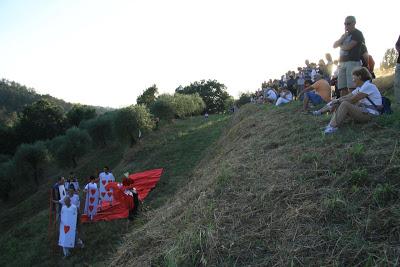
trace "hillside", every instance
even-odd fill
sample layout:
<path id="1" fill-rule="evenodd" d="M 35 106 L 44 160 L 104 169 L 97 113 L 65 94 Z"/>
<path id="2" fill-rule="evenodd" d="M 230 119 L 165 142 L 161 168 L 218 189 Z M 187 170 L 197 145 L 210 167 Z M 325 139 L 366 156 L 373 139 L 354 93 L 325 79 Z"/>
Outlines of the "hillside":
<path id="1" fill-rule="evenodd" d="M 86 249 L 76 250 L 68 260 L 61 260 L 61 252 L 48 238 L 48 191 L 51 181 L 16 206 L 2 206 L 0 213 L 0 265 L 15 266 L 135 265 L 140 266 L 282 266 L 293 265 L 316 266 L 396 266 L 400 260 L 400 199 L 400 153 L 399 149 L 400 111 L 397 106 L 393 115 L 380 117 L 367 124 L 349 124 L 333 136 L 323 136 L 322 129 L 330 119 L 329 115 L 317 117 L 301 113 L 301 103 L 293 103 L 284 107 L 245 105 L 234 116 L 212 115 L 208 121 L 201 117 L 195 117 L 163 125 L 157 130 L 146 136 L 132 149 L 116 145 L 94 151 L 85 157 L 75 171 L 83 182 L 95 169 L 107 164 L 112 168 L 116 177 L 121 177 L 125 171 L 135 172 L 162 167 L 166 169 L 157 187 L 146 200 L 139 215 L 128 228 L 124 220 L 84 225 L 81 234 Z M 377 80 L 389 95 L 392 78 L 388 76 Z M 46 174 L 53 179 L 69 171 L 54 170 Z"/>
<path id="2" fill-rule="evenodd" d="M 2 79 L 0 82 L 0 123 L 7 124 L 12 123 L 15 119 L 18 112 L 21 112 L 26 105 L 29 105 L 36 101 L 45 99 L 61 107 L 66 112 L 72 108 L 73 104 L 57 98 L 51 96 L 47 94 L 43 95 L 36 93 L 33 88 L 29 88 L 23 85 L 19 84 L 15 82 Z M 110 110 L 110 108 L 100 107 L 92 107 L 100 114 Z"/>
<path id="3" fill-rule="evenodd" d="M 400 231 L 399 172 L 400 168 L 399 135 L 399 111 L 389 117 L 385 116 L 363 125 L 350 124 L 333 136 L 322 136 L 322 128 L 329 120 L 329 116 L 315 117 L 297 112 L 302 109 L 298 102 L 281 108 L 249 105 L 242 108 L 234 117 L 212 152 L 197 167 L 190 182 L 175 194 L 165 205 L 144 214 L 146 222 L 126 235 L 117 255 L 111 259 L 111 265 L 166 266 L 284 266 L 292 265 L 317 266 L 398 266 L 400 251 Z"/>
<path id="4" fill-rule="evenodd" d="M 215 115 L 206 121 L 201 117 L 195 117 L 177 121 L 173 124 L 163 125 L 160 130 L 151 133 L 132 149 L 115 145 L 94 151 L 83 159 L 75 171 L 78 176 L 82 185 L 95 170 L 109 164 L 117 179 L 121 178 L 125 171 L 138 172 L 149 169 L 163 167 L 165 171 L 157 187 L 150 195 L 143 207 L 144 211 L 159 207 L 170 199 L 182 185 L 187 183 L 192 178 L 192 170 L 202 158 L 206 157 L 208 151 L 218 138 L 226 125 L 229 117 L 222 115 Z M 1 206 L 0 215 L 0 266 L 51 266 L 63 264 L 70 265 L 84 265 L 107 260 L 116 252 L 127 229 L 125 220 L 83 225 L 81 236 L 85 243 L 85 250 L 79 250 L 66 262 L 62 261 L 61 252 L 55 243 L 54 231 L 48 231 L 48 213 L 49 189 L 52 182 L 48 182 L 34 194 L 27 196 L 26 200 L 15 206 L 9 207 Z M 70 170 L 59 171 L 55 169 L 46 174 L 54 182 L 56 177 L 67 174 Z M 130 228 L 135 228 L 144 223 L 145 219 L 141 214 Z M 49 233 L 51 238 L 49 243 Z"/>

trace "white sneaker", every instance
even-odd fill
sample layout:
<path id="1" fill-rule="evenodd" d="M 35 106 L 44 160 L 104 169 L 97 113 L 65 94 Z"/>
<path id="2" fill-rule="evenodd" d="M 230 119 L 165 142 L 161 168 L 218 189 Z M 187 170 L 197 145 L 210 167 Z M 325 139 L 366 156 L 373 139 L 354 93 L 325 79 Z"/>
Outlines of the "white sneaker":
<path id="1" fill-rule="evenodd" d="M 333 127 L 329 125 L 325 128 L 324 133 L 325 135 L 330 134 L 331 134 L 335 133 L 338 129 L 337 127 Z"/>
<path id="2" fill-rule="evenodd" d="M 312 114 L 312 115 L 316 116 L 320 116 L 321 114 L 321 113 L 318 109 L 317 111 L 313 111 Z"/>

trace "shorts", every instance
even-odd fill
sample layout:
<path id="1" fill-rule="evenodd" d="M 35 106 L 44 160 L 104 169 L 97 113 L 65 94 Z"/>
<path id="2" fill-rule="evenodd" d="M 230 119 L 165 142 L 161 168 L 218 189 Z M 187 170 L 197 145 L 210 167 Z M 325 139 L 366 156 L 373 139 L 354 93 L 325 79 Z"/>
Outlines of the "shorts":
<path id="1" fill-rule="evenodd" d="M 356 87 L 354 81 L 353 83 L 352 75 L 352 71 L 356 68 L 360 67 L 362 62 L 358 61 L 348 61 L 346 62 L 340 62 L 338 74 L 338 89 L 340 90 L 346 88 L 354 88 Z"/>
<path id="2" fill-rule="evenodd" d="M 320 104 L 325 103 L 325 102 L 321 96 L 312 91 L 311 92 L 307 92 L 305 93 L 308 97 L 311 102 L 315 105 L 319 105 Z"/>

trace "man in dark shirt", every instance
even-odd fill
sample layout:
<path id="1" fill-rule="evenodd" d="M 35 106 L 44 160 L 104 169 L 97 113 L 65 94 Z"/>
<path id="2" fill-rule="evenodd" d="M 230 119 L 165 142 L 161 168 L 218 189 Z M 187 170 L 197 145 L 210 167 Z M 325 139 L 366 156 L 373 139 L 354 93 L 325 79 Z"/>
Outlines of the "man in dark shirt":
<path id="1" fill-rule="evenodd" d="M 399 55 L 398 56 L 396 67 L 394 85 L 394 90 L 397 104 L 400 105 L 400 35 L 395 46 L 397 51 Z"/>
<path id="2" fill-rule="evenodd" d="M 294 97 L 297 97 L 297 90 L 295 88 L 296 80 L 294 78 L 293 74 L 290 74 L 289 78 L 287 82 L 287 86 L 288 88 L 292 93 Z"/>
<path id="3" fill-rule="evenodd" d="M 345 27 L 345 33 L 334 43 L 333 47 L 335 48 L 340 47 L 340 51 L 338 81 L 338 88 L 342 96 L 347 94 L 356 87 L 352 79 L 352 73 L 353 69 L 361 66 L 360 57 L 361 59 L 361 49 L 362 45 L 365 41 L 362 32 L 355 28 L 356 20 L 354 16 L 347 16 L 344 23 Z"/>
<path id="4" fill-rule="evenodd" d="M 52 200 L 56 201 L 57 202 L 64 198 L 66 195 L 66 191 L 64 186 L 65 182 L 65 181 L 64 177 L 59 177 L 57 183 L 52 186 Z M 54 202 L 52 208 L 56 215 L 56 222 L 59 223 L 60 218 L 60 214 L 62 206 L 60 203 L 55 204 Z"/>

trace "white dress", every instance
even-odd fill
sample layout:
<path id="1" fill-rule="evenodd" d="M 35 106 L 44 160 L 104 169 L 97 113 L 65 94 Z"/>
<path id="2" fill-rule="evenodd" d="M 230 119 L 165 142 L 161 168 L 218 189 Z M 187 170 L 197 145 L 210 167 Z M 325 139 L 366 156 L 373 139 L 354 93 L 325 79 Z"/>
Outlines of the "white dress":
<path id="1" fill-rule="evenodd" d="M 67 248 L 73 248 L 75 245 L 76 230 L 77 218 L 77 208 L 76 206 L 71 204 L 70 207 L 68 207 L 64 205 L 61 210 L 60 235 L 59 233 L 59 246 Z"/>

